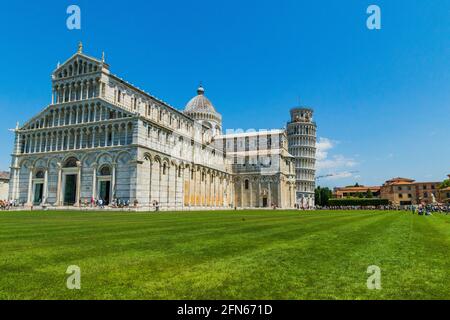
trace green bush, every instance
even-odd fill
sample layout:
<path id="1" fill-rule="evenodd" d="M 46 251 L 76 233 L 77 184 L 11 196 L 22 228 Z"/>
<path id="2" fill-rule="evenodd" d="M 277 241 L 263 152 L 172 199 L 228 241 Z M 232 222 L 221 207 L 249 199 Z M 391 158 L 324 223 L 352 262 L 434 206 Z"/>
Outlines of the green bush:
<path id="1" fill-rule="evenodd" d="M 387 199 L 365 198 L 347 198 L 343 199 L 329 199 L 328 201 L 328 205 L 331 206 L 372 206 L 389 205 L 389 201 Z"/>

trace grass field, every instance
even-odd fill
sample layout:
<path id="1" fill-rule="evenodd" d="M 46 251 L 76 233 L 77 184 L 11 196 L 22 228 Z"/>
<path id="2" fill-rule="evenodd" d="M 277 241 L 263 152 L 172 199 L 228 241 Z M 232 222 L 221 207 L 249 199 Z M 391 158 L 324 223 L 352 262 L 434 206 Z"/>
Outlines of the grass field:
<path id="1" fill-rule="evenodd" d="M 450 216 L 435 215 L 430 217 L 416 216 L 406 212 L 338 212 L 237 211 L 233 212 L 149 213 L 75 212 L 42 212 L 24 213 L 0 212 L 0 299 L 450 299 Z M 81 269 L 81 290 L 67 290 L 66 285 L 66 270 L 69 265 L 78 265 Z M 368 276 L 367 267 L 374 264 L 381 268 L 382 290 L 368 290 L 366 284 Z"/>

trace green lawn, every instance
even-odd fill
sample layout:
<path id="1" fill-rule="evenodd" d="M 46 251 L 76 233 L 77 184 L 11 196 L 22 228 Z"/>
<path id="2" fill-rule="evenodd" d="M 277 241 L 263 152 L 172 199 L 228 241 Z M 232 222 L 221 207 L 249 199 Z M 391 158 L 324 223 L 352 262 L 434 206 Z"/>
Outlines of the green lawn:
<path id="1" fill-rule="evenodd" d="M 450 299 L 450 216 L 435 215 L 430 217 L 416 216 L 406 212 L 338 212 L 238 211 L 234 212 L 144 213 L 79 212 L 0 212 L 0 299 Z M 81 269 L 81 290 L 67 290 L 66 285 L 66 270 L 69 265 L 78 265 Z M 367 267 L 374 264 L 381 268 L 382 290 L 367 290 Z"/>

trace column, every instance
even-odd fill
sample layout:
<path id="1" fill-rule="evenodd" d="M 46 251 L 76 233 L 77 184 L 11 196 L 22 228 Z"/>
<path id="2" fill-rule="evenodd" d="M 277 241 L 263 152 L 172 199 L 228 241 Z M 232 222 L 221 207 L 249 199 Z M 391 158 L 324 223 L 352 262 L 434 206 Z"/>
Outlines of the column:
<path id="1" fill-rule="evenodd" d="M 29 174 L 28 189 L 28 194 L 27 205 L 30 206 L 33 204 L 33 197 L 32 192 L 33 186 L 32 188 L 33 174 L 33 167 L 30 167 L 29 170 L 30 170 Z"/>
<path id="2" fill-rule="evenodd" d="M 97 166 L 98 165 L 94 164 L 92 166 L 93 173 L 92 190 L 92 199 L 96 200 L 96 184 L 97 176 L 96 178 L 97 170 Z"/>
<path id="3" fill-rule="evenodd" d="M 39 146 L 39 151 L 40 153 L 43 152 L 43 132 L 40 133 Z"/>
<path id="4" fill-rule="evenodd" d="M 50 146 L 49 151 L 52 152 L 53 152 L 53 147 L 54 137 L 53 139 L 54 135 L 54 132 L 51 132 L 50 135 Z"/>
<path id="5" fill-rule="evenodd" d="M 77 173 L 77 180 L 76 197 L 76 202 L 75 206 L 80 206 L 81 187 L 81 163 L 79 160 L 77 163 L 78 172 Z"/>
<path id="6" fill-rule="evenodd" d="M 58 163 L 58 173 L 57 190 L 57 199 L 55 204 L 56 206 L 60 206 L 62 201 L 61 197 L 62 193 L 62 164 L 60 163 Z"/>
<path id="7" fill-rule="evenodd" d="M 250 206 L 248 207 L 253 207 L 253 181 L 251 180 L 253 180 L 250 176 L 249 183 L 249 194 L 250 192 L 249 200 Z"/>
<path id="8" fill-rule="evenodd" d="M 67 124 L 71 125 L 72 123 L 72 113 L 73 115 L 72 107 L 70 107 L 69 110 L 69 123 Z"/>
<path id="9" fill-rule="evenodd" d="M 241 201 L 240 201 L 242 209 L 244 206 L 244 200 L 243 202 L 244 196 L 244 185 L 245 187 L 244 179 L 245 181 L 244 177 L 242 177 L 241 182 Z"/>
<path id="10" fill-rule="evenodd" d="M 194 178 L 193 181 L 193 189 L 194 193 L 193 191 L 194 199 L 194 206 L 197 206 L 197 172 L 195 167 L 193 167 L 194 172 L 193 177 Z"/>
<path id="11" fill-rule="evenodd" d="M 34 137 L 34 147 L 33 152 L 36 153 L 38 149 L 37 148 L 38 141 L 37 134 L 35 134 Z"/>
<path id="12" fill-rule="evenodd" d="M 48 132 L 46 132 L 45 135 L 45 146 L 44 151 L 47 151 L 45 152 L 49 151 L 48 144 L 49 139 L 48 138 Z"/>
<path id="13" fill-rule="evenodd" d="M 260 178 L 258 178 L 258 198 L 257 196 L 258 202 L 258 207 L 262 207 L 262 197 L 261 182 Z"/>
<path id="14" fill-rule="evenodd" d="M 174 199 L 175 197 L 174 205 L 175 203 L 175 209 L 177 209 L 178 205 L 177 198 L 178 200 L 178 182 L 179 178 L 181 175 L 181 165 L 179 166 L 174 166 L 175 172 L 174 176 L 175 188 Z"/>
<path id="15" fill-rule="evenodd" d="M 48 168 L 46 168 L 45 171 L 44 177 L 43 194 L 42 201 L 42 205 L 46 203 L 47 203 L 48 193 Z"/>
<path id="16" fill-rule="evenodd" d="M 29 136 L 27 135 L 25 138 L 24 149 L 24 153 L 28 153 L 28 149 L 27 151 L 29 140 Z"/>
<path id="17" fill-rule="evenodd" d="M 73 138 L 74 142 L 73 145 L 73 149 L 76 150 L 78 145 L 77 142 L 78 135 L 77 134 L 77 130 L 75 130 L 74 133 L 74 140 Z"/>
<path id="18" fill-rule="evenodd" d="M 121 124 L 119 124 L 118 129 L 118 146 L 121 146 Z"/>
<path id="19" fill-rule="evenodd" d="M 217 205 L 217 195 L 216 186 L 217 180 L 215 175 L 216 174 L 212 175 L 212 198 L 213 207 L 216 207 Z"/>
<path id="20" fill-rule="evenodd" d="M 106 148 L 108 144 L 107 141 L 108 143 L 107 137 L 108 139 L 108 128 L 109 127 L 105 126 L 104 132 L 105 134 L 104 141 L 104 145 Z"/>
<path id="21" fill-rule="evenodd" d="M 116 194 L 116 189 L 115 191 L 116 185 L 116 168 L 117 164 L 116 163 L 112 163 L 112 178 L 111 176 L 112 181 L 111 182 L 112 198 L 115 198 Z M 151 187 L 151 179 L 150 181 L 150 189 Z"/>
<path id="22" fill-rule="evenodd" d="M 59 151 L 59 133 L 58 131 L 55 133 L 56 137 L 55 151 Z"/>
<path id="23" fill-rule="evenodd" d="M 81 117 L 82 115 L 81 122 L 81 123 L 85 123 L 85 107 L 84 105 L 80 108 L 82 108 L 82 113 Z"/>
<path id="24" fill-rule="evenodd" d="M 148 159 L 149 170 L 149 174 L 148 185 L 149 189 L 148 195 L 148 199 L 147 201 L 149 209 L 151 208 L 152 204 L 152 181 L 153 165 L 153 161 L 151 157 L 146 158 L 147 161 Z M 115 180 L 115 171 L 116 163 L 113 163 L 114 177 Z M 114 130 L 114 126 L 112 129 Z"/>
<path id="25" fill-rule="evenodd" d="M 72 145 L 72 141 L 70 140 L 74 140 L 70 138 L 72 138 L 72 135 L 70 131 L 68 131 L 67 134 L 67 145 L 66 150 L 70 150 L 70 149 Z"/>
<path id="26" fill-rule="evenodd" d="M 182 197 L 181 202 L 181 207 L 184 208 L 185 206 L 186 201 L 185 200 L 187 196 L 186 192 L 187 192 L 186 188 L 185 187 L 186 175 L 187 169 L 186 171 L 186 166 L 183 167 L 182 175 L 181 180 L 182 178 L 181 185 L 181 193 Z M 187 203 L 189 204 L 189 199 Z"/>
<path id="27" fill-rule="evenodd" d="M 113 124 L 111 131 L 112 137 L 111 142 L 111 146 L 114 146 L 115 144 L 115 127 Z"/>
<path id="28" fill-rule="evenodd" d="M 79 116 L 79 108 L 80 107 L 76 106 L 75 111 L 75 118 L 76 116 L 75 120 L 75 124 L 76 124 L 80 123 L 78 122 Z"/>
<path id="29" fill-rule="evenodd" d="M 268 205 L 271 206 L 272 206 L 272 196 L 271 183 L 269 180 L 268 185 Z"/>
<path id="30" fill-rule="evenodd" d="M 93 128 L 92 131 L 92 143 L 91 147 L 94 148 L 95 148 L 95 137 L 96 139 L 95 134 L 95 128 Z"/>
<path id="31" fill-rule="evenodd" d="M 82 149 L 83 147 L 84 129 L 80 129 L 80 138 L 79 149 Z"/>
<path id="32" fill-rule="evenodd" d="M 278 207 L 281 208 L 283 207 L 282 200 L 282 183 L 283 183 L 280 178 L 278 182 L 278 189 L 277 187 L 278 195 Z"/>

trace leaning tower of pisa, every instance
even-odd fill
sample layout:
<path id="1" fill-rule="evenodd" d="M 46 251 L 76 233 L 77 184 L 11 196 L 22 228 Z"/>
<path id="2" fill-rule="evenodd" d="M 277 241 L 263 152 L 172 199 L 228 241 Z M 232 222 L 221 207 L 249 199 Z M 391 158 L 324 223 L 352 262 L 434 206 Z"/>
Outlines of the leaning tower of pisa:
<path id="1" fill-rule="evenodd" d="M 298 107 L 290 110 L 291 118 L 287 125 L 287 132 L 289 148 L 289 152 L 295 157 L 296 177 L 296 187 L 297 191 L 296 195 L 297 203 L 302 206 L 310 208 L 314 206 L 315 174 L 316 150 L 316 124 L 313 120 L 313 110 L 308 108 Z"/>

